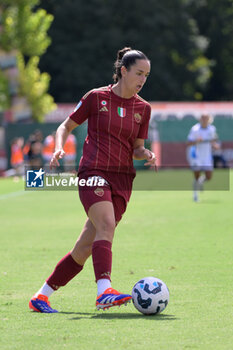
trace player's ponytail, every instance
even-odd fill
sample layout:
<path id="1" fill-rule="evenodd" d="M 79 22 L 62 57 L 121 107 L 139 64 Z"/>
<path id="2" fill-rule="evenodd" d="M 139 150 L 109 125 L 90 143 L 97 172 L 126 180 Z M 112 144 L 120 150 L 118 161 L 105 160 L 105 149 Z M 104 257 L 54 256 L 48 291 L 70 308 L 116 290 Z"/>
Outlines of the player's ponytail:
<path id="1" fill-rule="evenodd" d="M 121 73 L 121 67 L 124 66 L 125 66 L 128 71 L 132 65 L 135 64 L 136 60 L 139 59 L 144 59 L 149 61 L 149 60 L 146 55 L 142 52 L 137 50 L 133 50 L 129 47 L 125 47 L 117 52 L 117 59 L 114 64 L 114 72 L 113 79 L 116 84 L 122 76 Z"/>
<path id="2" fill-rule="evenodd" d="M 117 52 L 117 60 L 122 60 L 123 57 L 126 52 L 132 51 L 131 47 L 126 47 L 122 49 Z"/>

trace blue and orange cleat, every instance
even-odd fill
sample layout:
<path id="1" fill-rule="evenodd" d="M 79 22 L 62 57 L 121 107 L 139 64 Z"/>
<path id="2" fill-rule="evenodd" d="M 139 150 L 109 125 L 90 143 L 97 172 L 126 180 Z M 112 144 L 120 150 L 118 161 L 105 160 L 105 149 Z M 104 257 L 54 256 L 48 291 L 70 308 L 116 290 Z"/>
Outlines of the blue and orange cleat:
<path id="1" fill-rule="evenodd" d="M 44 313 L 57 313 L 58 311 L 54 309 L 51 308 L 50 303 L 47 296 L 40 294 L 36 297 L 32 297 L 32 298 L 29 303 L 29 308 L 34 311 Z"/>
<path id="2" fill-rule="evenodd" d="M 120 306 L 123 304 L 127 305 L 126 304 L 131 301 L 132 297 L 131 295 L 127 294 L 122 294 L 115 290 L 111 288 L 107 288 L 101 295 L 97 297 L 96 302 L 96 306 L 97 310 L 102 309 L 104 310 L 109 308 L 113 306 Z"/>

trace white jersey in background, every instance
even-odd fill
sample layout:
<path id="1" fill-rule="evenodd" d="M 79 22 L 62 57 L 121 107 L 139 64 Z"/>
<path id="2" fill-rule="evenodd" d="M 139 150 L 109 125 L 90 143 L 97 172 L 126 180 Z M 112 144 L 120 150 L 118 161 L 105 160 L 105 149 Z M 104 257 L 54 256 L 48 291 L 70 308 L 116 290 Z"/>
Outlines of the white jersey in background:
<path id="1" fill-rule="evenodd" d="M 203 141 L 195 145 L 189 147 L 188 152 L 188 159 L 190 166 L 194 167 L 203 168 L 203 169 L 207 168 L 211 169 L 213 166 L 212 147 L 211 142 L 217 139 L 216 129 L 214 125 L 209 125 L 205 128 L 202 128 L 200 123 L 196 123 L 191 129 L 188 136 L 188 141 L 194 142 L 198 140 L 198 139 L 202 139 Z"/>

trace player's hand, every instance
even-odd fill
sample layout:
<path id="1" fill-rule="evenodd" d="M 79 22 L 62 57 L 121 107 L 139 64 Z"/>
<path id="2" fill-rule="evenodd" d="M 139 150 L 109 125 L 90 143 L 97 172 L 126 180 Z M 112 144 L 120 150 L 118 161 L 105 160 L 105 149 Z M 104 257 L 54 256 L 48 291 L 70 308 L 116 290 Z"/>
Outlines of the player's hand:
<path id="1" fill-rule="evenodd" d="M 63 149 L 59 149 L 61 150 L 58 150 L 54 152 L 52 157 L 50 161 L 50 169 L 52 169 L 52 168 L 60 165 L 58 160 L 63 158 L 65 154 L 65 151 Z"/>
<path id="2" fill-rule="evenodd" d="M 203 140 L 200 136 L 199 138 L 197 138 L 195 143 L 197 144 L 203 142 Z"/>
<path id="3" fill-rule="evenodd" d="M 220 143 L 218 143 L 214 141 L 211 142 L 211 143 L 213 150 L 220 150 L 221 148 L 219 144 Z"/>
<path id="4" fill-rule="evenodd" d="M 145 150 L 147 151 L 147 162 L 143 165 L 148 166 L 148 165 L 150 166 L 154 166 L 155 168 L 156 173 L 158 170 L 156 163 L 156 157 L 154 153 L 149 150 Z"/>

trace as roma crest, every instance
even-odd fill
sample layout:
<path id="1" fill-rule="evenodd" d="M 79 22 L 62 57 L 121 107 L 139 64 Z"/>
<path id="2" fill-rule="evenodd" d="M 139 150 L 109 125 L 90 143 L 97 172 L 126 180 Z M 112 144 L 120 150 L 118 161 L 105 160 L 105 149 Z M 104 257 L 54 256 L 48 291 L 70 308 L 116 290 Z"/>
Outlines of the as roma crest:
<path id="1" fill-rule="evenodd" d="M 102 197 L 104 194 L 104 190 L 101 188 L 97 187 L 94 191 L 94 192 L 97 196 Z"/>
<path id="2" fill-rule="evenodd" d="M 135 113 L 134 116 L 135 121 L 138 123 L 140 123 L 142 118 L 142 117 L 139 113 Z"/>

